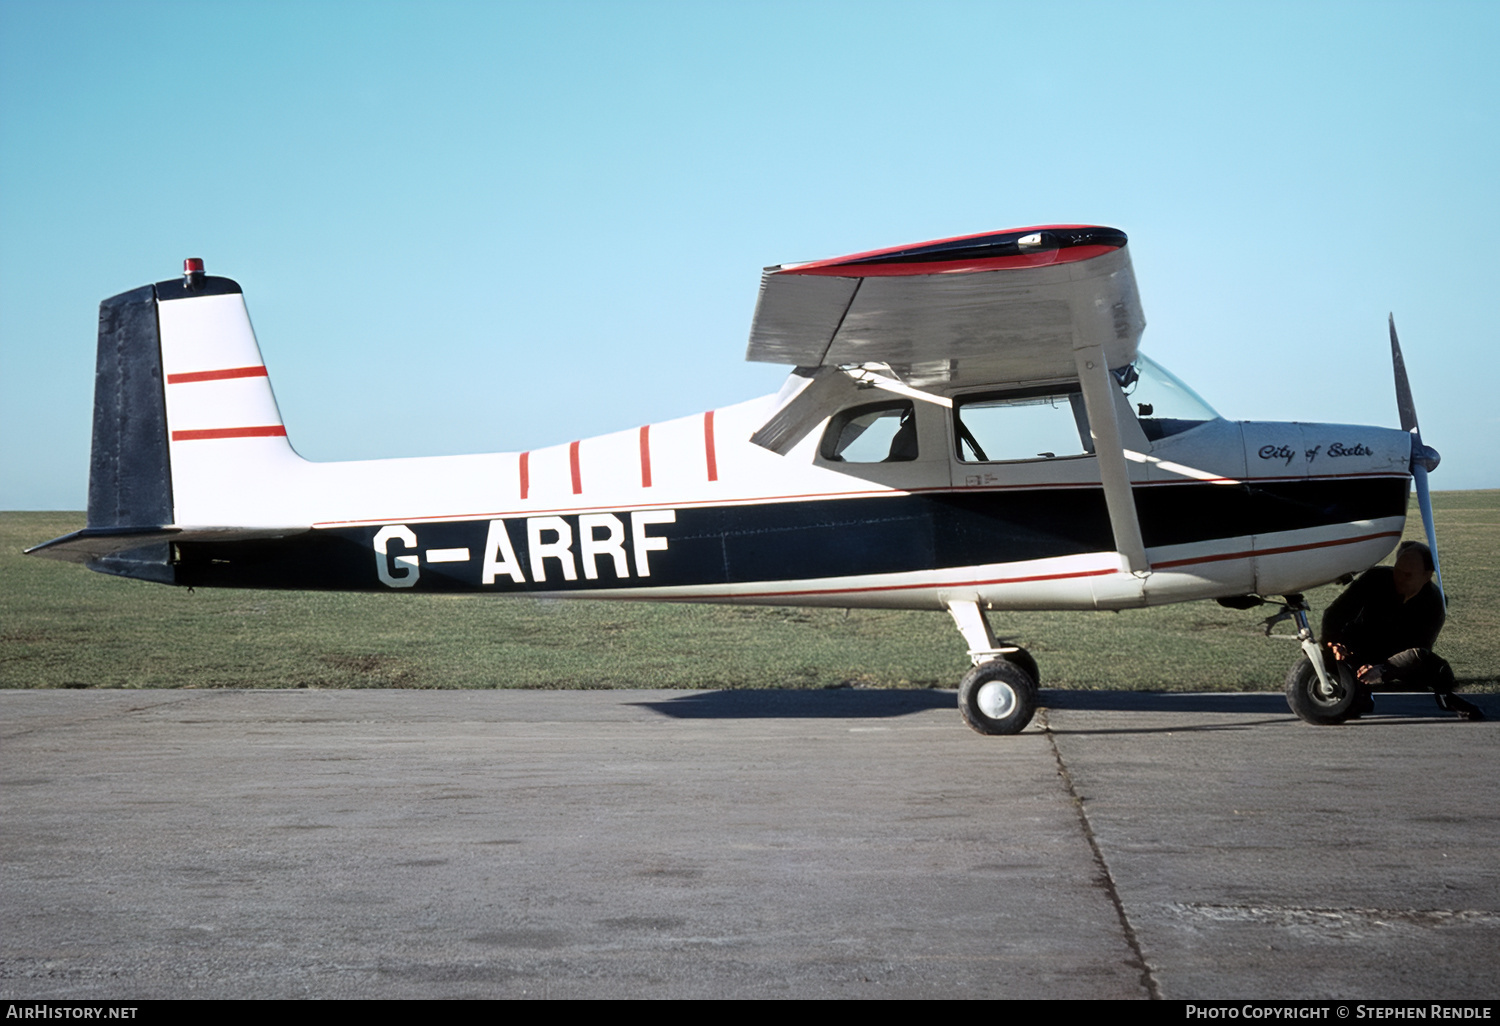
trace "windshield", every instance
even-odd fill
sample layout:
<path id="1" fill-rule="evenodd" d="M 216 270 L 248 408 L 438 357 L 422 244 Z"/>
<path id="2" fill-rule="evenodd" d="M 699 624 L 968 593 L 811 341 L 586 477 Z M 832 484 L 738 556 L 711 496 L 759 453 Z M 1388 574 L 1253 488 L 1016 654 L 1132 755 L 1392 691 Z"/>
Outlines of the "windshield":
<path id="1" fill-rule="evenodd" d="M 1153 441 L 1189 430 L 1199 425 L 1219 418 L 1219 414 L 1190 388 L 1164 368 L 1140 353 L 1134 362 L 1111 372 L 1128 398 L 1147 439 Z"/>

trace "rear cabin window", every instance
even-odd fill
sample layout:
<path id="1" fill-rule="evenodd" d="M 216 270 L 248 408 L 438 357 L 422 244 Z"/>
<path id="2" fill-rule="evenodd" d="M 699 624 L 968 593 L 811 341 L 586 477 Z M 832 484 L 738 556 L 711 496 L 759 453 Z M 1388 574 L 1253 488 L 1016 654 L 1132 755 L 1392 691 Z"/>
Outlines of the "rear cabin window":
<path id="1" fill-rule="evenodd" d="M 1092 454 L 1093 449 L 1080 385 L 1070 384 L 959 396 L 955 399 L 954 418 L 958 460 L 964 462 L 989 462 L 1054 459 Z"/>
<path id="2" fill-rule="evenodd" d="M 834 415 L 824 434 L 819 452 L 825 460 L 832 462 L 861 463 L 879 463 L 913 461 L 918 457 L 916 419 L 912 401 L 897 400 L 851 408 Z"/>

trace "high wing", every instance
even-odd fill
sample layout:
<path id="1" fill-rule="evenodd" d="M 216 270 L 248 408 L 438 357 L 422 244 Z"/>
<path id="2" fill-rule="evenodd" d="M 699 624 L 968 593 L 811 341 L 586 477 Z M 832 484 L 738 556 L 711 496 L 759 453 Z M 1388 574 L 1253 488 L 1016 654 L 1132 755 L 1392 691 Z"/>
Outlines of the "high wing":
<path id="1" fill-rule="evenodd" d="M 900 388 L 936 387 L 932 401 L 947 402 L 941 391 L 968 383 L 1017 383 L 1077 378 L 1082 388 L 1117 549 L 1134 572 L 1149 569 L 1117 422 L 1109 370 L 1132 363 L 1145 322 L 1123 231 L 1100 226 L 1054 225 L 1007 230 L 874 251 L 828 260 L 765 269 L 747 354 L 749 360 L 793 364 L 805 384 L 787 389 L 772 416 L 750 437 L 753 443 L 783 455 L 846 401 L 853 387 L 883 387 L 881 370 L 893 376 Z"/>
<path id="2" fill-rule="evenodd" d="M 961 379 L 993 381 L 1047 380 L 1076 375 L 1074 351 L 1101 346 L 1106 366 L 1119 367 L 1132 362 L 1145 323 L 1123 231 L 1105 227 L 1057 225 L 1014 229 L 873 251 L 821 261 L 774 266 L 764 271 L 746 359 L 804 367 L 886 364 L 909 385 L 946 383 Z"/>

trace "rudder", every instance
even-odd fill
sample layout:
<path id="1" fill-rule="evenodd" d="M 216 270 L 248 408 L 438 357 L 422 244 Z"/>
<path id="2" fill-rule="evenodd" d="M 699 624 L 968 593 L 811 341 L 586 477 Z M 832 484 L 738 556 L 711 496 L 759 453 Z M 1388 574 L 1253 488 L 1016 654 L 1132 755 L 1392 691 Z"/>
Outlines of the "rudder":
<path id="1" fill-rule="evenodd" d="M 100 306 L 87 525 L 92 528 L 156 527 L 173 523 L 171 485 L 164 392 L 155 286 L 145 286 L 104 300 Z"/>
<path id="2" fill-rule="evenodd" d="M 155 286 L 144 286 L 104 300 L 100 305 L 87 518 L 89 530 L 138 530 L 164 527 L 173 522 L 170 463 Z M 168 544 L 155 544 L 99 556 L 88 564 L 101 572 L 170 583 L 174 577 Z"/>

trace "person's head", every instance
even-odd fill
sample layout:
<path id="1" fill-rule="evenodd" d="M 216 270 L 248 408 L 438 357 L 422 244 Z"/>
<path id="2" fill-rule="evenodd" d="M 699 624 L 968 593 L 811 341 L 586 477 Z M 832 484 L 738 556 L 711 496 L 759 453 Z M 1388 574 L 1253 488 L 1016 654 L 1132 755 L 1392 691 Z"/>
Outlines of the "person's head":
<path id="1" fill-rule="evenodd" d="M 1435 566 L 1430 549 L 1424 543 L 1409 541 L 1401 544 L 1397 551 L 1397 557 L 1394 568 L 1394 587 L 1405 601 L 1417 596 L 1433 577 Z"/>

